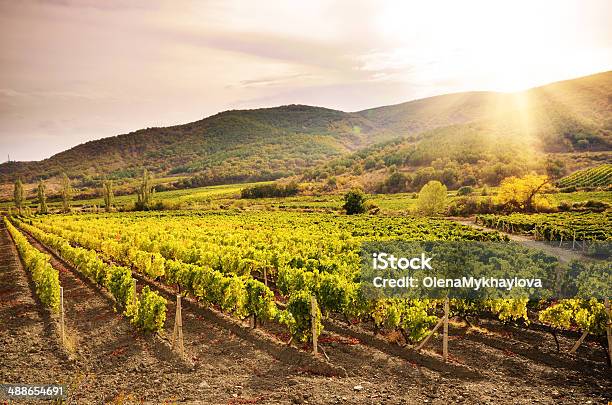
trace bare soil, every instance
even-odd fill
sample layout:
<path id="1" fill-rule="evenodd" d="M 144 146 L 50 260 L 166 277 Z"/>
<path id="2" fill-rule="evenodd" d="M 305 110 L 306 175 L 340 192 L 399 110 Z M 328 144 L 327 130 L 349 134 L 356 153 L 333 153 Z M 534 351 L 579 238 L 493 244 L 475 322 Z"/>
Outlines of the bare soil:
<path id="1" fill-rule="evenodd" d="M 114 311 L 112 300 L 95 286 L 82 279 L 75 270 L 53 257 L 52 264 L 60 273 L 60 282 L 64 288 L 65 310 L 70 345 L 68 352 L 59 345 L 56 322 L 35 298 L 34 291 L 7 232 L 2 223 L 0 232 L 0 383 L 66 383 L 69 388 L 69 403 L 84 404 L 112 403 L 271 404 L 307 403 L 312 404 L 354 403 L 358 404 L 469 403 L 606 403 L 612 399 L 612 373 L 605 363 L 602 349 L 591 343 L 582 346 L 576 355 L 556 353 L 553 338 L 541 331 L 509 327 L 493 321 L 483 321 L 479 330 L 471 329 L 458 322 L 452 322 L 450 347 L 451 363 L 441 362 L 441 341 L 433 338 L 422 354 L 395 344 L 392 335 L 374 337 L 366 325 L 349 326 L 330 319 L 329 328 L 320 338 L 321 345 L 331 363 L 344 368 L 348 377 L 323 375 L 304 368 L 301 362 L 288 356 L 280 357 L 258 342 L 258 333 L 238 334 L 189 305 L 183 307 L 185 347 L 188 358 L 186 362 L 170 350 L 167 340 L 174 325 L 174 305 L 169 301 L 167 321 L 161 335 L 146 335 L 137 332 L 122 315 Z M 571 348 L 573 336 L 560 336 L 562 347 Z M 274 325 L 259 328 L 274 333 Z M 40 250 L 45 248 L 33 241 Z"/>

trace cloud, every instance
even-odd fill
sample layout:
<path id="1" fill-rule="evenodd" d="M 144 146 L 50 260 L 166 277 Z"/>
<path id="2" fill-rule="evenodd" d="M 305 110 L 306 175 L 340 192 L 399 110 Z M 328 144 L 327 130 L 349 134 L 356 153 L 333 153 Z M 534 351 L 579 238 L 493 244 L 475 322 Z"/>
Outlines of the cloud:
<path id="1" fill-rule="evenodd" d="M 113 10 L 150 9 L 158 8 L 154 1 L 142 0 L 132 0 L 128 1 L 116 0 L 105 0 L 103 1 L 95 0 L 22 0 L 21 3 L 32 4 L 59 6 L 69 8 L 87 8 L 101 10 L 108 10 L 115 11 Z"/>
<path id="2" fill-rule="evenodd" d="M 301 73 L 296 74 L 276 76 L 261 77 L 256 79 L 252 79 L 244 80 L 240 81 L 240 85 L 246 87 L 270 86 L 274 86 L 285 85 L 292 82 L 296 81 L 297 78 L 301 81 L 315 77 L 311 74 Z"/>
<path id="3" fill-rule="evenodd" d="M 245 32 L 215 32 L 195 30 L 183 30 L 178 28 L 173 31 L 162 34 L 165 40 L 170 39 L 182 44 L 202 48 L 210 48 L 230 52 L 238 53 L 258 58 L 286 62 L 299 65 L 338 70 L 349 69 L 354 66 L 355 60 L 337 45 L 317 40 L 283 36 L 271 33 Z"/>
<path id="4" fill-rule="evenodd" d="M 39 98 L 60 99 L 76 99 L 97 100 L 107 98 L 110 96 L 99 92 L 91 93 L 82 93 L 71 91 L 18 91 L 11 89 L 0 89 L 0 97 L 15 98 L 34 98 L 41 99 Z"/>
<path id="5" fill-rule="evenodd" d="M 16 91 L 11 89 L 0 89 L 0 96 L 3 97 L 10 98 L 14 97 L 18 97 L 22 95 L 22 93 Z"/>

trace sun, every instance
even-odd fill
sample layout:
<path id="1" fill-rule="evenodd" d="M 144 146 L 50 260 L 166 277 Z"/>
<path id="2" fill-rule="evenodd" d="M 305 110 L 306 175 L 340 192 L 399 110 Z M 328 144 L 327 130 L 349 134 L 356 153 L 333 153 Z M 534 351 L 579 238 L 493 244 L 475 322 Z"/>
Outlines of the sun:
<path id="1" fill-rule="evenodd" d="M 442 1 L 438 2 L 387 2 L 378 16 L 377 30 L 392 47 L 385 52 L 378 50 L 377 55 L 388 55 L 389 68 L 406 67 L 406 80 L 421 83 L 452 83 L 453 88 L 440 88 L 441 92 L 473 90 L 484 90 L 514 92 L 555 81 L 567 79 L 609 69 L 611 61 L 610 50 L 584 38 L 589 35 L 601 39 L 601 31 L 589 32 L 591 26 L 583 8 L 550 1 L 535 2 L 518 0 L 506 3 L 474 0 L 469 2 Z M 405 55 L 403 60 L 398 60 L 398 55 Z M 384 61 L 378 65 L 384 66 Z"/>

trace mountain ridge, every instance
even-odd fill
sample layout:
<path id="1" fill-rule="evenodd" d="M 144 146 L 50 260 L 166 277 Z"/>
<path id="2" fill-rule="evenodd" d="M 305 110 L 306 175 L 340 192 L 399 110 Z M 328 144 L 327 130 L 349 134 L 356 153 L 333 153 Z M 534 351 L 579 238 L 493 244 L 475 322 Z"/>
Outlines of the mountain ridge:
<path id="1" fill-rule="evenodd" d="M 227 110 L 193 122 L 165 127 L 153 127 L 83 143 L 40 161 L 0 163 L 0 182 L 7 183 L 18 177 L 31 181 L 58 176 L 63 171 L 76 178 L 135 178 L 144 166 L 161 175 L 200 175 L 204 184 L 219 184 L 225 182 L 267 180 L 295 175 L 333 159 L 371 145 L 400 137 L 412 139 L 435 129 L 489 120 L 508 121 L 505 125 L 516 126 L 518 113 L 514 110 L 516 94 L 527 94 L 532 100 L 532 109 L 545 117 L 554 116 L 548 124 L 544 118 L 538 121 L 539 136 L 546 147 L 556 147 L 558 152 L 572 152 L 578 143 L 591 142 L 588 147 L 607 151 L 612 120 L 609 111 L 612 94 L 612 71 L 540 86 L 518 93 L 505 93 L 478 91 L 446 94 L 353 112 L 346 112 L 329 108 L 296 104 L 275 107 L 244 110 Z M 589 140 L 579 138 L 559 144 L 558 140 L 582 131 Z M 581 104 L 567 108 L 574 100 L 579 100 Z M 566 127 L 557 125 L 560 119 Z"/>

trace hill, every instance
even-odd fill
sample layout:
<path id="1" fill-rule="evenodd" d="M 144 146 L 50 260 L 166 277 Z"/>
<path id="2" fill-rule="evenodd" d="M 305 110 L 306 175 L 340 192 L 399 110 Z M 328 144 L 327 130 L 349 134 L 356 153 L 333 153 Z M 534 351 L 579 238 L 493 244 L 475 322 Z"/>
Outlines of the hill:
<path id="1" fill-rule="evenodd" d="M 434 97 L 400 104 L 361 111 L 357 113 L 390 132 L 403 135 L 454 124 L 479 121 L 486 121 L 497 126 L 496 131 L 519 131 L 541 140 L 543 151 L 550 152 L 562 152 L 586 150 L 608 150 L 612 144 L 610 136 L 612 131 L 612 116 L 610 107 L 612 103 L 612 72 L 605 72 L 589 76 L 554 83 L 517 93 L 467 92 Z"/>
<path id="2" fill-rule="evenodd" d="M 29 182 L 55 177 L 64 171 L 83 186 L 91 185 L 103 177 L 126 179 L 136 177 L 145 166 L 158 176 L 171 175 L 193 177 L 193 185 L 203 185 L 274 179 L 307 172 L 311 178 L 316 171 L 329 171 L 330 164 L 336 167 L 331 174 L 339 175 L 355 170 L 368 172 L 394 166 L 406 171 L 430 165 L 439 158 L 474 166 L 480 160 L 512 165 L 516 158 L 529 159 L 528 151 L 564 154 L 605 152 L 611 149 L 612 120 L 610 110 L 612 95 L 612 71 L 600 74 L 553 84 L 514 94 L 483 92 L 471 92 L 445 95 L 351 113 L 317 107 L 294 105 L 263 109 L 226 111 L 192 123 L 164 128 L 149 128 L 126 134 L 85 143 L 38 162 L 9 162 L 0 165 L 0 183 L 7 186 L 18 176 Z M 338 164 L 346 159 L 360 163 L 350 162 L 343 171 Z"/>
<path id="3" fill-rule="evenodd" d="M 198 174 L 204 184 L 217 184 L 226 182 L 268 180 L 291 175 L 335 157 L 368 145 L 373 142 L 392 138 L 404 132 L 388 124 L 376 114 L 367 112 L 350 113 L 324 108 L 301 105 L 290 105 L 272 108 L 226 111 L 193 123 L 164 128 L 149 128 L 118 136 L 87 142 L 39 162 L 8 162 L 0 165 L 0 181 L 9 182 L 19 175 L 27 181 L 56 176 L 65 171 L 73 178 L 101 177 L 128 178 L 135 176 L 145 167 L 158 174 Z M 467 112 L 460 114 L 448 110 L 449 100 L 462 109 L 459 95 L 449 95 L 408 103 L 414 106 L 407 134 L 444 125 L 472 120 L 478 116 L 466 107 Z M 474 100 L 465 97 L 464 103 L 475 104 Z M 367 115 L 372 115 L 377 121 L 370 120 Z"/>
<path id="4" fill-rule="evenodd" d="M 76 178 L 108 176 L 112 178 L 127 178 L 135 176 L 145 167 L 156 173 L 172 174 L 185 173 L 207 173 L 218 182 L 247 180 L 252 176 L 263 179 L 281 177 L 292 173 L 297 168 L 318 163 L 327 158 L 344 153 L 361 143 L 361 136 L 352 128 L 357 126 L 367 128 L 369 124 L 361 117 L 330 109 L 294 105 L 274 108 L 243 111 L 226 111 L 193 123 L 164 128 L 149 128 L 126 134 L 85 143 L 39 162 L 12 162 L 0 165 L 0 179 L 7 182 L 18 175 L 29 181 L 56 176 L 65 170 L 70 177 Z"/>
<path id="5" fill-rule="evenodd" d="M 360 111 L 355 113 L 375 123 L 386 132 L 397 135 L 405 135 L 416 134 L 429 129 L 467 122 L 484 118 L 495 112 L 495 107 L 504 96 L 503 93 L 487 92 L 465 92 L 431 97 L 395 105 L 386 106 Z"/>
<path id="6" fill-rule="evenodd" d="M 378 126 L 399 134 L 408 134 L 389 141 L 377 143 L 356 152 L 339 157 L 304 173 L 304 179 L 320 181 L 339 176 L 342 183 L 365 186 L 369 191 L 392 192 L 417 190 L 429 180 L 439 180 L 451 188 L 488 184 L 495 185 L 505 177 L 524 174 L 529 171 L 547 172 L 556 179 L 574 170 L 612 161 L 612 71 L 582 78 L 555 83 L 518 93 L 464 93 L 423 100 L 358 112 Z M 438 125 L 435 129 L 416 131 L 413 116 L 428 117 L 433 123 L 441 119 L 430 111 L 433 104 L 457 120 L 464 116 L 476 118 L 454 125 Z M 326 180 L 333 186 L 336 180 Z"/>

